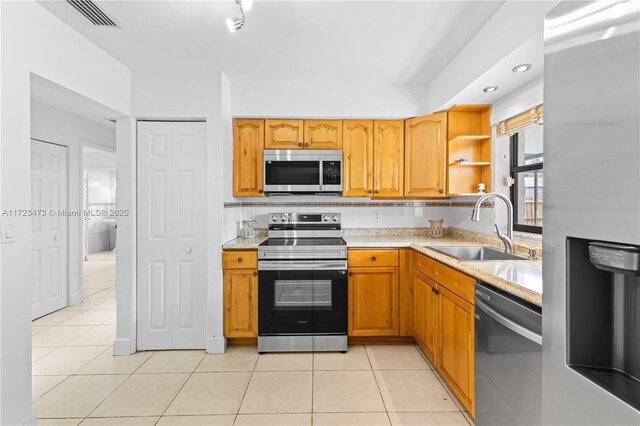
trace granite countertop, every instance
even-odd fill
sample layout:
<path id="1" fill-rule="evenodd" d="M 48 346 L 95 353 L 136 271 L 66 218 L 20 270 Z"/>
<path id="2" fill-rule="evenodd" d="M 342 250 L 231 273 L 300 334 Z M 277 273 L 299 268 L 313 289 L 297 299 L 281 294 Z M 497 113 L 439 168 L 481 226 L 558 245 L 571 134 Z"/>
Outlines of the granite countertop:
<path id="1" fill-rule="evenodd" d="M 410 248 L 479 280 L 487 283 L 538 306 L 542 306 L 542 260 L 520 260 L 463 262 L 451 257 L 430 249 L 429 247 L 446 246 L 458 246 L 485 245 L 468 239 L 447 237 L 441 238 L 434 238 L 423 235 L 394 235 L 382 233 L 379 235 L 344 235 L 348 248 Z M 223 250 L 255 250 L 266 238 L 266 234 L 252 238 L 237 238 L 223 245 Z"/>

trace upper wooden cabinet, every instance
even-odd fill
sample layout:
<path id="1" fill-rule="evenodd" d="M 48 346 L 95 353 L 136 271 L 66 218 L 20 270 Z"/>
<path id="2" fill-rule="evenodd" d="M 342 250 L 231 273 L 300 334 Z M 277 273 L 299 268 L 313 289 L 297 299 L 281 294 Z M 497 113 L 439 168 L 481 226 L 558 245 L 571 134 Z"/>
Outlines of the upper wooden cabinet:
<path id="1" fill-rule="evenodd" d="M 263 166 L 264 134 L 264 120 L 258 119 L 235 119 L 233 137 L 234 142 L 233 175 L 233 196 L 263 196 Z"/>
<path id="2" fill-rule="evenodd" d="M 427 197 L 432 198 L 445 197 L 446 162 L 447 130 L 447 112 L 442 112 L 412 119 L 405 120 L 405 165 L 404 169 L 405 181 L 405 187 L 404 196 L 409 197 Z"/>
<path id="3" fill-rule="evenodd" d="M 325 150 L 342 149 L 342 120 L 304 120 L 304 149 Z"/>
<path id="4" fill-rule="evenodd" d="M 472 195 L 478 193 L 477 185 L 483 182 L 485 186 L 485 192 L 492 192 L 492 135 L 490 121 L 491 105 L 462 105 L 451 108 L 447 113 L 448 140 L 447 165 L 447 188 L 446 192 L 448 196 Z"/>
<path id="5" fill-rule="evenodd" d="M 376 120 L 374 123 L 374 192 L 373 196 L 377 198 L 392 198 L 403 197 L 404 193 L 404 180 L 403 176 L 404 164 L 404 120 Z"/>
<path id="6" fill-rule="evenodd" d="M 290 120 L 268 119 L 265 122 L 265 149 L 303 149 L 303 120 Z"/>
<path id="7" fill-rule="evenodd" d="M 349 120 L 343 121 L 343 196 L 356 197 L 371 197 L 373 193 L 373 161 L 374 163 L 373 121 Z"/>

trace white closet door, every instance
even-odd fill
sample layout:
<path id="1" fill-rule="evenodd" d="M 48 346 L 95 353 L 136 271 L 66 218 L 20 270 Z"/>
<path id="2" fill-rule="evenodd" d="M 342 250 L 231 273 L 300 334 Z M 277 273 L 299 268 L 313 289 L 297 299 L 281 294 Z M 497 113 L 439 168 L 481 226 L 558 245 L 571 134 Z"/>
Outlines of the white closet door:
<path id="1" fill-rule="evenodd" d="M 192 349 L 205 347 L 206 278 L 205 230 L 205 123 L 185 122 L 138 122 L 138 223 L 137 254 L 138 258 L 137 309 L 137 346 L 139 350 L 154 349 Z"/>
<path id="2" fill-rule="evenodd" d="M 59 214 L 59 210 L 66 211 L 67 207 L 67 148 L 58 145 L 32 140 L 31 145 L 31 190 L 33 215 L 31 219 L 32 233 L 32 319 L 37 318 L 63 308 L 67 306 L 67 260 L 68 252 L 67 217 Z"/>

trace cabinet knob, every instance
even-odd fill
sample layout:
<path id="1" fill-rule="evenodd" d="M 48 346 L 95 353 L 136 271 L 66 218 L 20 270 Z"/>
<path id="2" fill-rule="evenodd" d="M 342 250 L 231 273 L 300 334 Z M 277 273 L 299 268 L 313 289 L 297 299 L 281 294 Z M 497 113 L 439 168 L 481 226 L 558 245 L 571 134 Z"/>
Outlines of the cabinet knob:
<path id="1" fill-rule="evenodd" d="M 370 188 L 367 192 L 370 194 L 374 193 L 373 192 Z"/>
<path id="2" fill-rule="evenodd" d="M 255 270 L 252 274 L 255 278 L 258 274 Z"/>
<path id="3" fill-rule="evenodd" d="M 372 261 L 376 261 L 377 259 L 377 257 L 376 256 L 372 256 L 371 259 Z"/>
<path id="4" fill-rule="evenodd" d="M 303 143 L 301 142 L 299 143 L 298 144 L 299 147 L 303 147 Z"/>
<path id="5" fill-rule="evenodd" d="M 240 263 L 244 262 L 243 261 L 243 259 L 244 258 L 241 257 L 237 258 L 237 262 Z"/>
<path id="6" fill-rule="evenodd" d="M 258 192 L 258 193 L 262 194 L 263 193 L 263 189 L 259 189 Z"/>
<path id="7" fill-rule="evenodd" d="M 304 145 L 305 147 L 309 147 L 310 143 L 305 143 Z"/>
<path id="8" fill-rule="evenodd" d="M 378 190 L 373 191 L 377 194 L 381 191 Z"/>
<path id="9" fill-rule="evenodd" d="M 350 271 L 348 274 L 349 276 L 353 276 L 353 272 Z"/>
<path id="10" fill-rule="evenodd" d="M 439 193 L 443 193 L 444 192 L 443 189 L 439 189 L 438 191 Z"/>

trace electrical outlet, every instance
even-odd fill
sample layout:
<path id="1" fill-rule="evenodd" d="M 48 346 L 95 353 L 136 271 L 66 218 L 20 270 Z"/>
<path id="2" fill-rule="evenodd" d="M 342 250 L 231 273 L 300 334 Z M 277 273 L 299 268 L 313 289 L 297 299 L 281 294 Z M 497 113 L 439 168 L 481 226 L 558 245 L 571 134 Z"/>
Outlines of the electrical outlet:
<path id="1" fill-rule="evenodd" d="M 255 210 L 251 209 L 249 209 L 248 212 L 248 220 L 255 220 Z"/>
<path id="2" fill-rule="evenodd" d="M 376 223 L 380 221 L 380 210 L 374 210 L 373 213 L 373 222 L 377 222 Z"/>

